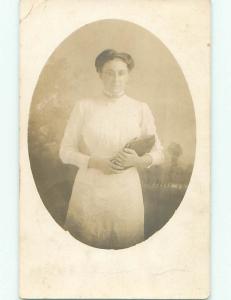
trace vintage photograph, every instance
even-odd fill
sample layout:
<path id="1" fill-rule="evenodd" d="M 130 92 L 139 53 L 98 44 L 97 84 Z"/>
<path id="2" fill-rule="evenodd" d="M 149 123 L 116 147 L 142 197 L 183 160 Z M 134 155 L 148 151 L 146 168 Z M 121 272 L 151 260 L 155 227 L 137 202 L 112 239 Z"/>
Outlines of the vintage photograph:
<path id="1" fill-rule="evenodd" d="M 210 236 L 210 11 L 210 2 L 206 0 L 102 0 L 98 1 L 86 0 L 22 0 L 20 10 L 20 187 L 19 224 L 20 258 L 19 283 L 20 297 L 27 299 L 204 299 L 209 296 Z"/>
<path id="2" fill-rule="evenodd" d="M 75 31 L 70 35 L 54 50 L 41 71 L 31 102 L 28 127 L 28 147 L 31 169 L 38 192 L 51 217 L 74 238 L 85 244 L 96 248 L 117 250 L 131 247 L 146 240 L 164 227 L 184 200 L 193 170 L 196 146 L 196 123 L 193 103 L 187 82 L 179 64 L 171 52 L 158 37 L 137 24 L 128 21 L 108 19 L 89 23 Z"/>

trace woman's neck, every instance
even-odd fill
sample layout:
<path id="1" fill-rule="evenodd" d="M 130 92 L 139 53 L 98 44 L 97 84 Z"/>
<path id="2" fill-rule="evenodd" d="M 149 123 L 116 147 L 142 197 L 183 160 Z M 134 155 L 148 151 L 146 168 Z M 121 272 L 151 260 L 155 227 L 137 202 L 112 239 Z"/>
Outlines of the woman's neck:
<path id="1" fill-rule="evenodd" d="M 111 100 L 115 100 L 115 101 L 125 95 L 125 92 L 124 91 L 120 91 L 122 92 L 118 94 L 114 94 L 109 92 L 105 90 L 103 90 L 104 95 Z"/>

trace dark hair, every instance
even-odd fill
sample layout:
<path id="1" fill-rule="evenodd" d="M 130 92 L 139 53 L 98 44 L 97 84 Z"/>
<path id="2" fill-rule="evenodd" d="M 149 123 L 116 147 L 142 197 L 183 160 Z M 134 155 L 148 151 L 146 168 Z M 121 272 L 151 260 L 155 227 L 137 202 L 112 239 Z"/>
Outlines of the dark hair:
<path id="1" fill-rule="evenodd" d="M 127 64 L 128 69 L 131 70 L 134 66 L 134 61 L 132 57 L 127 53 L 122 52 L 118 52 L 112 49 L 106 49 L 97 56 L 95 62 L 96 71 L 99 72 L 101 72 L 104 64 L 108 61 L 112 60 L 117 58 L 120 59 Z"/>

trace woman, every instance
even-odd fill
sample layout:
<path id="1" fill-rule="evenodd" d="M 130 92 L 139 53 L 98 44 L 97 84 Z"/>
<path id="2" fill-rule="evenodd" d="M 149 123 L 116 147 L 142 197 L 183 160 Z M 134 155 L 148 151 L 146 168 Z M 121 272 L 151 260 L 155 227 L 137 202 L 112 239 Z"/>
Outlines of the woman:
<path id="1" fill-rule="evenodd" d="M 102 95 L 93 99 L 86 99 L 78 102 L 75 107 L 68 122 L 60 148 L 60 158 L 65 163 L 74 165 L 79 168 L 73 187 L 65 224 L 66 229 L 79 240 L 91 246 L 107 249 L 117 249 L 129 247 L 144 240 L 144 209 L 141 185 L 137 169 L 161 163 L 163 159 L 162 147 L 158 138 L 152 114 L 146 103 L 140 102 L 129 97 L 125 93 L 125 88 L 129 77 L 129 73 L 134 66 L 133 58 L 128 53 L 120 53 L 108 48 L 98 55 L 95 62 L 95 66 L 103 85 Z M 124 147 L 132 139 L 147 135 L 155 135 L 155 144 L 150 152 L 142 156 L 138 156 L 135 151 Z"/>

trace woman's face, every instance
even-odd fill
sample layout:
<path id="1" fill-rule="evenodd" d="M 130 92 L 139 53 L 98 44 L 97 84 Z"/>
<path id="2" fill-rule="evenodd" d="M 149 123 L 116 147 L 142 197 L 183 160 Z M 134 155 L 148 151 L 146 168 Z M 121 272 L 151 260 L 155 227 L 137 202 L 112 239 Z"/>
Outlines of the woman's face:
<path id="1" fill-rule="evenodd" d="M 100 73 L 100 77 L 103 83 L 105 91 L 109 93 L 113 96 L 116 97 L 120 95 L 124 92 L 129 75 L 129 70 L 128 72 L 127 64 L 120 59 L 114 59 L 109 61 L 104 64 Z"/>

